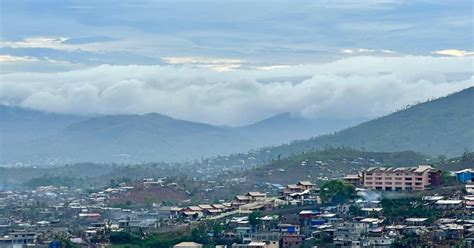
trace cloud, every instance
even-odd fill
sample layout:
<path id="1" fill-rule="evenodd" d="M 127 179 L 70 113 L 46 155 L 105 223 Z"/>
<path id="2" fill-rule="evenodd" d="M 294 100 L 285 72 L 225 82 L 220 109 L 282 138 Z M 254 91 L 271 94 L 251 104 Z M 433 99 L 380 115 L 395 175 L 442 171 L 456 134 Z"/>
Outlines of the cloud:
<path id="1" fill-rule="evenodd" d="M 61 42 L 64 44 L 68 44 L 75 45 L 79 44 L 98 43 L 103 42 L 116 41 L 117 39 L 105 36 L 90 36 L 86 37 L 74 38 L 69 38 Z"/>
<path id="2" fill-rule="evenodd" d="M 56 73 L 15 73 L 3 75 L 0 85 L 0 103 L 5 103 L 49 111 L 67 113 L 97 113 L 104 114 L 157 112 L 177 118 L 221 125 L 238 125 L 247 124 L 283 112 L 292 112 L 308 118 L 326 118 L 352 120 L 369 119 L 392 112 L 414 102 L 442 96 L 474 85 L 474 80 L 472 68 L 473 57 L 465 57 L 401 56 L 397 57 L 354 56 L 349 58 L 327 63 L 268 68 L 264 70 L 257 68 L 238 68 L 228 71 L 218 71 L 208 68 L 181 65 L 175 60 L 175 65 L 137 66 L 100 65 L 92 68 Z M 295 82 L 283 78 L 304 77 L 303 81 Z M 212 61 L 219 65 L 224 61 Z"/>
<path id="3" fill-rule="evenodd" d="M 28 56 L 20 56 L 2 55 L 0 53 L 0 62 L 32 62 L 37 61 L 36 59 Z"/>
<path id="4" fill-rule="evenodd" d="M 182 65 L 199 67 L 204 68 L 208 68 L 212 70 L 219 71 L 228 71 L 236 69 L 242 66 L 245 62 L 244 60 L 236 59 L 211 58 L 201 57 L 165 57 L 161 59 L 167 63 L 173 65 Z"/>
<path id="5" fill-rule="evenodd" d="M 382 54 L 392 55 L 399 54 L 396 52 L 391 50 L 385 49 L 369 49 L 365 48 L 351 49 L 347 48 L 345 49 L 341 49 L 341 52 L 345 54 L 355 55 L 372 54 L 377 54 L 384 55 Z"/>
<path id="6" fill-rule="evenodd" d="M 30 37 L 32 38 L 27 38 L 17 41 L 4 41 L 0 43 L 1 47 L 23 48 L 32 48 L 39 47 L 44 48 L 65 49 L 68 47 L 61 44 L 69 38 L 59 37 L 53 37 L 55 38 L 47 37 Z"/>
<path id="7" fill-rule="evenodd" d="M 472 51 L 468 51 L 453 49 L 447 49 L 445 50 L 441 50 L 430 52 L 433 54 L 443 55 L 448 56 L 461 57 L 470 56 L 474 56 L 474 52 Z"/>

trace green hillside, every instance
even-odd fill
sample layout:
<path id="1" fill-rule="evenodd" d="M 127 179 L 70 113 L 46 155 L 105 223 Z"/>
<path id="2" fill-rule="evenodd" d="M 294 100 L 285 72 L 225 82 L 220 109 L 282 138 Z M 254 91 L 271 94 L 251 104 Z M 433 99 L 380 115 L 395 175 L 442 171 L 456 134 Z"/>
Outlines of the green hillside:
<path id="1" fill-rule="evenodd" d="M 413 106 L 401 111 L 343 130 L 331 135 L 325 135 L 272 148 L 271 153 L 286 156 L 308 150 L 321 149 L 327 146 L 344 146 L 371 151 L 401 151 L 410 150 L 431 155 L 445 155 L 449 157 L 461 155 L 464 151 L 474 149 L 474 86 L 460 92 L 441 98 Z"/>
<path id="2" fill-rule="evenodd" d="M 317 182 L 324 179 L 339 178 L 348 174 L 357 174 L 360 169 L 377 166 L 415 166 L 419 164 L 430 163 L 430 158 L 421 154 L 409 151 L 397 152 L 372 152 L 357 150 L 349 148 L 338 148 L 330 147 L 323 150 L 308 152 L 273 161 L 267 164 L 230 176 L 233 177 L 244 177 L 250 182 L 259 182 L 285 184 L 297 182 L 301 180 L 307 180 Z"/>

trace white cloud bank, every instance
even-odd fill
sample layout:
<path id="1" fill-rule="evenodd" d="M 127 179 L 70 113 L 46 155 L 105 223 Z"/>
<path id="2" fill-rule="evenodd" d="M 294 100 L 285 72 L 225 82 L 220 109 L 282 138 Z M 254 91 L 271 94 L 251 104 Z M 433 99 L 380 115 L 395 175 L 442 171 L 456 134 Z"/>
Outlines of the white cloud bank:
<path id="1" fill-rule="evenodd" d="M 158 112 L 178 118 L 215 124 L 236 125 L 246 124 L 282 112 L 291 112 L 314 118 L 335 118 L 350 119 L 371 118 L 386 114 L 412 103 L 446 95 L 474 85 L 473 69 L 474 57 L 436 57 L 424 56 L 378 57 L 363 56 L 344 59 L 329 63 L 269 68 L 265 70 L 254 69 L 250 70 L 238 69 L 230 71 L 217 71 L 206 68 L 183 66 L 118 66 L 104 65 L 88 69 L 57 73 L 18 73 L 1 75 L 0 103 L 18 105 L 43 110 L 66 113 L 99 113 L 104 114 Z M 288 78 L 308 76 L 307 80 L 297 83 L 286 81 Z"/>

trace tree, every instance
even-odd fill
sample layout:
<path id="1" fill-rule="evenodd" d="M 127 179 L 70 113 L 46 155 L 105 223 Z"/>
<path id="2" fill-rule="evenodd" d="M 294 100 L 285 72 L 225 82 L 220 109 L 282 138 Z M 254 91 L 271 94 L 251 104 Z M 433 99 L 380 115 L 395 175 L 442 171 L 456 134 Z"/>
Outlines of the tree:
<path id="1" fill-rule="evenodd" d="M 363 212 L 360 207 L 355 205 L 351 205 L 349 208 L 349 212 L 354 216 L 360 216 L 364 213 Z"/>
<path id="2" fill-rule="evenodd" d="M 220 237 L 223 231 L 223 228 L 221 224 L 222 223 L 216 222 L 213 225 L 213 237 L 216 238 Z"/>
<path id="3" fill-rule="evenodd" d="M 355 186 L 351 185 L 339 180 L 333 180 L 326 182 L 321 188 L 320 196 L 322 201 L 326 203 L 338 204 L 341 203 L 345 202 L 351 198 L 355 195 Z"/>
<path id="4" fill-rule="evenodd" d="M 112 232 L 109 237 L 110 242 L 113 244 L 125 244 L 133 242 L 136 238 L 131 234 L 127 232 Z"/>
<path id="5" fill-rule="evenodd" d="M 210 242 L 210 240 L 207 232 L 208 230 L 207 223 L 202 222 L 198 224 L 198 226 L 191 230 L 191 239 L 195 242 L 203 244 L 209 244 Z"/>
<path id="6" fill-rule="evenodd" d="M 248 218 L 249 222 L 249 223 L 255 230 L 256 228 L 261 222 L 261 218 L 260 220 L 261 214 L 260 212 L 253 212 L 251 213 L 250 214 Z"/>

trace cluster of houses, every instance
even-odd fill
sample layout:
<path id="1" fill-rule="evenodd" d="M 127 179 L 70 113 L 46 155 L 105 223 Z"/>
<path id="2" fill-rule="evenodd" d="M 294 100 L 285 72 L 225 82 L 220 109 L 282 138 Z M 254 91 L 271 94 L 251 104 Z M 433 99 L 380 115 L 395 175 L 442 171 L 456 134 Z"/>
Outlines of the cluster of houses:
<path id="1" fill-rule="evenodd" d="M 474 195 L 465 194 L 451 195 L 435 195 L 423 197 L 420 203 L 426 211 L 434 211 L 439 213 L 440 218 L 419 218 L 412 216 L 403 216 L 389 221 L 385 216 L 384 209 L 380 200 L 366 197 L 367 191 L 360 191 L 361 198 L 344 204 L 301 210 L 297 212 L 283 213 L 277 216 L 262 216 L 259 226 L 252 226 L 247 217 L 233 217 L 227 226 L 232 229 L 222 235 L 229 237 L 238 236 L 242 242 L 233 244 L 227 247 L 304 247 L 330 245 L 336 247 L 392 247 L 396 242 L 405 237 L 415 237 L 412 241 L 428 247 L 452 247 L 461 242 L 465 242 L 466 247 L 472 247 L 474 243 L 474 211 L 472 206 Z M 288 189 L 294 189 L 294 185 L 290 185 L 284 189 L 285 195 L 291 194 Z M 356 214 L 350 211 L 354 206 L 361 210 Z"/>
<path id="2" fill-rule="evenodd" d="M 150 233 L 187 228 L 205 219 L 218 221 L 225 227 L 223 232 L 219 234 L 221 238 L 229 240 L 228 247 L 294 247 L 330 244 L 339 247 L 389 247 L 402 237 L 415 236 L 419 242 L 423 241 L 427 244 L 445 244 L 449 246 L 463 240 L 469 244 L 474 241 L 474 198 L 473 171 L 469 169 L 454 173 L 459 182 L 465 183 L 465 191 L 452 195 L 432 195 L 423 197 L 422 204 L 426 210 L 437 211 L 443 215 L 438 219 L 403 216 L 396 221 L 388 221 L 380 201 L 377 197 L 370 197 L 372 192 L 385 191 L 424 191 L 438 187 L 442 182 L 441 171 L 425 164 L 415 167 L 389 168 L 376 167 L 363 170 L 356 175 L 347 175 L 343 180 L 357 187 L 359 199 L 348 203 L 333 206 L 323 205 L 319 197 L 319 188 L 312 182 L 304 181 L 280 187 L 278 196 L 256 191 L 234 196 L 233 200 L 191 205 L 167 206 L 155 203 L 149 208 L 132 209 L 127 206 L 112 206 L 110 201 L 117 196 L 132 191 L 134 187 L 124 184 L 93 192 L 77 189 L 48 186 L 28 191 L 0 191 L 0 247 L 9 247 L 16 244 L 33 244 L 37 247 L 46 247 L 54 242 L 54 238 L 60 233 L 72 242 L 81 246 L 91 245 L 94 240 L 107 241 L 108 233 L 121 231 Z M 141 183 L 146 187 L 158 187 L 171 186 L 162 179 L 145 178 Z M 258 223 L 252 223 L 249 214 L 256 211 L 273 214 L 258 217 Z M 198 243 L 186 242 L 175 247 L 201 247 Z M 71 225 L 80 229 L 80 234 L 71 235 Z M 355 206 L 361 210 L 356 215 L 350 210 Z"/>

